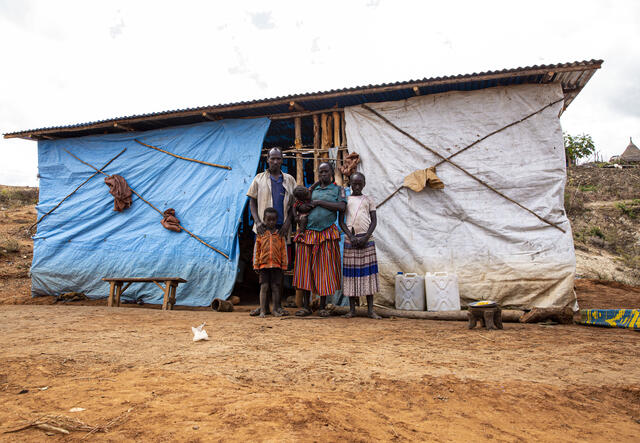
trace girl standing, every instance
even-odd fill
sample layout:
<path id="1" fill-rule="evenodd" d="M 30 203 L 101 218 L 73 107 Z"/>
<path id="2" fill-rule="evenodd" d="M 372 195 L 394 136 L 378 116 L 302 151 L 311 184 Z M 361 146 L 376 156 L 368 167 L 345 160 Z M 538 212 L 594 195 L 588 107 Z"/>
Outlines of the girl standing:
<path id="1" fill-rule="evenodd" d="M 357 172 L 350 176 L 351 194 L 347 199 L 346 218 L 344 213 L 340 213 L 339 223 L 346 236 L 344 247 L 343 266 L 343 294 L 349 297 L 350 311 L 343 317 L 350 318 L 355 316 L 355 308 L 359 296 L 366 296 L 368 307 L 368 317 L 376 319 L 381 319 L 373 310 L 373 295 L 379 291 L 378 271 L 375 244 L 372 238 L 372 234 L 376 227 L 377 223 L 375 202 L 361 193 L 366 183 L 364 174 Z"/>

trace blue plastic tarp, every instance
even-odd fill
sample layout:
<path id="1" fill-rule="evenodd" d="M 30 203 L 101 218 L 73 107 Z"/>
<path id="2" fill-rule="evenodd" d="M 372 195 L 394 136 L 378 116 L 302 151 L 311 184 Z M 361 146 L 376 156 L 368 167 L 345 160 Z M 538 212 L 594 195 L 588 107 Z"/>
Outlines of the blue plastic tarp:
<path id="1" fill-rule="evenodd" d="M 246 201 L 246 193 L 256 171 L 269 119 L 225 120 L 138 133 L 114 134 L 38 142 L 40 186 L 39 218 L 96 171 L 66 153 L 65 149 L 99 169 L 125 147 L 125 152 L 105 169 L 105 173 L 123 175 L 130 187 L 161 211 L 173 207 L 182 225 L 208 243 L 228 255 L 227 259 L 184 232 L 177 233 L 166 229 L 160 224 L 162 216 L 134 194 L 132 206 L 122 212 L 115 212 L 113 199 L 101 173 L 95 176 L 40 223 L 34 241 L 34 253 L 31 271 L 33 295 L 55 295 L 66 292 L 82 292 L 92 298 L 107 297 L 110 284 L 101 281 L 102 277 L 180 277 L 189 281 L 177 287 L 177 305 L 206 306 L 215 298 L 227 298 L 232 291 L 237 271 L 238 253 L 237 230 Z M 147 303 L 161 303 L 162 293 L 154 283 L 132 284 L 122 299 L 142 298 Z M 232 167 L 226 170 L 180 159 L 137 144 L 136 139 L 178 155 Z"/>

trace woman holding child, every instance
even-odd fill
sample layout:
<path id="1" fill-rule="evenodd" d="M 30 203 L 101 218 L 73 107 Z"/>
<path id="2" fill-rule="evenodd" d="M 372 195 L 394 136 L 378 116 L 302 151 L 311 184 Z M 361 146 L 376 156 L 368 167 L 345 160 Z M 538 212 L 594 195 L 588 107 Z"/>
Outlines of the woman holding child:
<path id="1" fill-rule="evenodd" d="M 324 162 L 319 167 L 319 184 L 312 192 L 311 201 L 303 204 L 303 210 L 310 210 L 306 223 L 306 229 L 297 239 L 297 243 L 293 284 L 297 288 L 305 291 L 303 298 L 303 308 L 296 312 L 296 316 L 307 316 L 311 314 L 310 303 L 311 292 L 320 295 L 320 309 L 317 315 L 328 316 L 329 312 L 325 309 L 326 303 L 326 296 L 334 294 L 340 287 L 341 274 L 340 241 L 340 233 L 335 224 L 339 212 L 344 212 L 346 208 L 346 198 L 344 189 L 333 182 L 334 171 L 330 163 Z"/>

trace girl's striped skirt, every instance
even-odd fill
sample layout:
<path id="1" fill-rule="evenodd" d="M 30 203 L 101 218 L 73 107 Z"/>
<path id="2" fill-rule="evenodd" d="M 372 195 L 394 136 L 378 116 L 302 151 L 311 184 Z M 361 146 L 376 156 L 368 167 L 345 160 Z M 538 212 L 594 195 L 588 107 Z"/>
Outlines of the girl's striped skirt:
<path id="1" fill-rule="evenodd" d="M 304 230 L 302 240 L 296 244 L 295 272 L 294 273 L 293 284 L 296 288 L 309 291 L 322 296 L 333 295 L 340 287 L 340 278 L 341 262 L 339 245 L 340 241 L 340 233 L 336 226 L 332 226 L 322 231 Z"/>
<path id="2" fill-rule="evenodd" d="M 352 247 L 348 239 L 345 239 L 344 247 L 343 272 L 343 295 L 350 297 L 355 297 L 373 295 L 379 291 L 378 268 L 376 255 L 375 242 L 371 240 L 365 247 L 359 249 Z"/>

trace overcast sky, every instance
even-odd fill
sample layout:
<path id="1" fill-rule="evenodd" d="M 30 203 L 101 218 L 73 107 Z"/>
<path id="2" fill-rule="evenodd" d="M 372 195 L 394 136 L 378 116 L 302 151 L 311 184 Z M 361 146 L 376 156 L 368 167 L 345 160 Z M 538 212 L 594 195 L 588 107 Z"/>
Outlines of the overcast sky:
<path id="1" fill-rule="evenodd" d="M 126 115 L 208 105 L 353 86 L 532 65 L 601 58 L 606 61 L 560 119 L 564 130 L 573 134 L 590 133 L 605 158 L 622 152 L 632 136 L 640 147 L 640 2 L 624 1 L 446 2 L 388 0 L 199 2 L 193 1 L 36 1 L 0 0 L 0 33 L 2 66 L 0 70 L 0 133 L 52 126 L 72 124 Z M 37 142 L 1 139 L 0 144 L 0 184 L 37 185 Z"/>

